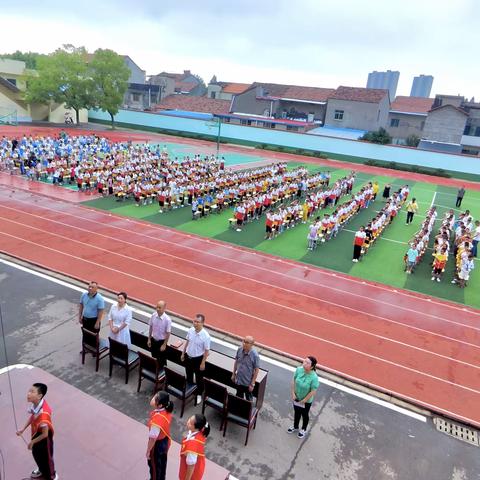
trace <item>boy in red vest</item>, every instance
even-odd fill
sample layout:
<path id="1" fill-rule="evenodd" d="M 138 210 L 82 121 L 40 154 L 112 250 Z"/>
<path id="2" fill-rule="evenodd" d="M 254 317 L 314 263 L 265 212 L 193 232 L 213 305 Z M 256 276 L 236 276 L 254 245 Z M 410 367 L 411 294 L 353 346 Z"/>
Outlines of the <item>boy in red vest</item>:
<path id="1" fill-rule="evenodd" d="M 53 439 L 54 431 L 52 421 L 52 413 L 51 409 L 44 398 L 47 392 L 47 386 L 42 383 L 35 383 L 30 388 L 27 394 L 27 401 L 32 403 L 32 407 L 27 411 L 31 414 L 23 429 L 16 432 L 18 436 L 22 435 L 29 425 L 31 428 L 31 440 L 28 444 L 28 449 L 32 451 L 33 456 L 38 468 L 31 472 L 31 478 L 43 478 L 46 480 L 58 480 L 58 476 L 56 473 L 53 458 Z"/>

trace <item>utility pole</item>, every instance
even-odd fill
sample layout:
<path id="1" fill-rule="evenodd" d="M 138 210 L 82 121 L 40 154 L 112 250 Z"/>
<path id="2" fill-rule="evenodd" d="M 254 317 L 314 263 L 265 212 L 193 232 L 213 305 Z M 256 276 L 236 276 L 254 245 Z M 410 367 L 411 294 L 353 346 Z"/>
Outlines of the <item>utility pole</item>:
<path id="1" fill-rule="evenodd" d="M 222 122 L 221 121 L 221 117 L 213 117 L 216 118 L 218 125 L 217 137 L 216 156 L 217 161 L 219 157 L 220 138 L 221 132 L 221 126 Z"/>

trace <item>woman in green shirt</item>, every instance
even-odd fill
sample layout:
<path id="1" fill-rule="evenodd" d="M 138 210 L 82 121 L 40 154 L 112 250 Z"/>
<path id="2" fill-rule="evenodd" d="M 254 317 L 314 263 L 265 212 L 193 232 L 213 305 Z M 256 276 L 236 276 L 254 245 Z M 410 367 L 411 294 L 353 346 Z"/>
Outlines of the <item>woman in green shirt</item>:
<path id="1" fill-rule="evenodd" d="M 309 411 L 311 407 L 315 393 L 319 385 L 318 377 L 315 371 L 317 361 L 315 357 L 311 356 L 307 356 L 303 361 L 302 366 L 297 368 L 294 374 L 291 386 L 291 392 L 294 410 L 294 423 L 292 427 L 288 428 L 287 433 L 293 433 L 299 429 L 300 419 L 302 419 L 302 427 L 298 432 L 297 437 L 304 438 L 306 434 L 306 430 L 309 420 Z"/>

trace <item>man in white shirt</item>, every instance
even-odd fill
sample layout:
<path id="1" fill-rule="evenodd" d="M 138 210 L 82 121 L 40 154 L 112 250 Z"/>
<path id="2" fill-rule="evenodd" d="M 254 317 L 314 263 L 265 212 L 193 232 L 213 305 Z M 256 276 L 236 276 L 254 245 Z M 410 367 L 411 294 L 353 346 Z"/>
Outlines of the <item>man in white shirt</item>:
<path id="1" fill-rule="evenodd" d="M 474 257 L 477 257 L 478 244 L 480 240 L 480 221 L 476 220 L 478 221 L 475 221 L 475 228 L 473 233 L 472 248 L 472 253 Z"/>
<path id="2" fill-rule="evenodd" d="M 166 313 L 166 301 L 157 301 L 156 310 L 152 315 L 149 322 L 149 332 L 147 344 L 151 351 L 153 357 L 157 359 L 160 368 L 164 367 L 166 363 L 166 350 L 171 331 L 171 319 Z"/>
<path id="3" fill-rule="evenodd" d="M 187 333 L 186 341 L 180 361 L 185 362 L 186 377 L 188 383 L 193 383 L 193 376 L 194 372 L 197 386 L 197 393 L 196 404 L 201 403 L 204 386 L 203 382 L 206 360 L 209 354 L 211 338 L 209 334 L 204 328 L 205 316 L 202 314 L 197 314 L 193 321 L 193 325 Z"/>

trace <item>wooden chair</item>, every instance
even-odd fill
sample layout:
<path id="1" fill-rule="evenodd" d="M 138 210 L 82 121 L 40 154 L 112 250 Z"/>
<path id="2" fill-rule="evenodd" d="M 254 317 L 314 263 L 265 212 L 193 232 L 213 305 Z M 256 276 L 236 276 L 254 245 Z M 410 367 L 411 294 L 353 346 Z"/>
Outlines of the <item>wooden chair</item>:
<path id="1" fill-rule="evenodd" d="M 194 405 L 196 405 L 196 398 L 197 384 L 188 384 L 185 376 L 172 370 L 165 366 L 165 388 L 164 386 L 165 391 L 182 401 L 181 413 L 180 417 L 183 417 L 184 410 L 186 401 L 193 396 L 194 399 Z"/>
<path id="2" fill-rule="evenodd" d="M 227 405 L 228 392 L 226 387 L 214 381 L 204 378 L 204 392 L 202 408 L 202 415 L 205 411 L 205 408 L 208 406 L 220 412 L 221 412 L 222 417 L 220 428 L 221 431 L 224 424 Z"/>
<path id="3" fill-rule="evenodd" d="M 258 414 L 258 409 L 249 401 L 229 393 L 227 400 L 227 405 L 225 418 L 223 436 L 225 436 L 228 422 L 230 421 L 246 428 L 247 430 L 245 445 L 247 445 L 250 430 L 255 428 Z"/>
<path id="4" fill-rule="evenodd" d="M 109 354 L 110 358 L 109 375 L 111 377 L 114 363 L 115 364 L 119 365 L 126 370 L 125 379 L 125 383 L 128 384 L 129 374 L 130 370 L 134 369 L 139 363 L 139 356 L 137 352 L 130 350 L 126 344 L 117 341 L 109 337 L 110 347 Z"/>
<path id="5" fill-rule="evenodd" d="M 163 368 L 161 369 L 159 365 L 157 360 L 151 356 L 138 351 L 139 359 L 139 376 L 138 381 L 137 392 L 139 392 L 141 387 L 141 383 L 144 378 L 154 383 L 154 394 L 160 389 L 159 386 L 165 382 L 165 373 Z"/>
<path id="6" fill-rule="evenodd" d="M 91 353 L 94 355 L 96 362 L 96 367 L 95 371 L 98 372 L 99 368 L 99 364 L 100 360 L 108 355 L 109 348 L 108 343 L 106 339 L 101 339 L 99 333 L 96 333 L 82 327 L 82 366 L 85 362 L 86 353 Z"/>

